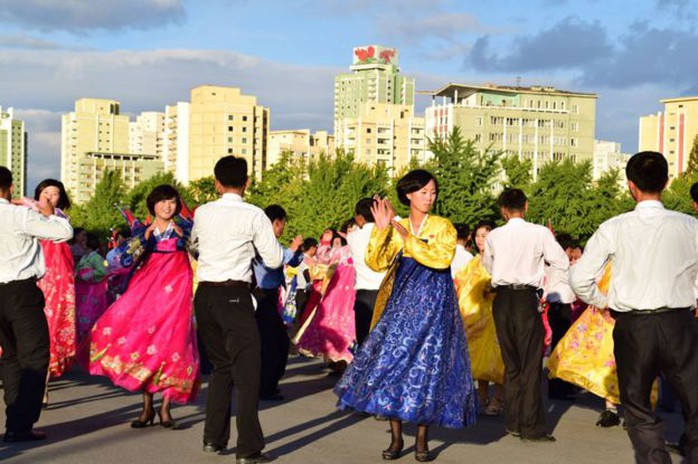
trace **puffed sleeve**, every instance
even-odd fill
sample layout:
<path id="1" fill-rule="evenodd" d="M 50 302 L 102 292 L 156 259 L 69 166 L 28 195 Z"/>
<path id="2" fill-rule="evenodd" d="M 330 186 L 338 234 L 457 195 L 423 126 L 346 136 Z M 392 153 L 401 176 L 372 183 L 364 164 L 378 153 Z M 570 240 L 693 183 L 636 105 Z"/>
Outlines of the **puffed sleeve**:
<path id="1" fill-rule="evenodd" d="M 366 265 L 374 271 L 378 272 L 382 272 L 387 270 L 397 254 L 401 249 L 403 245 L 398 233 L 394 232 L 393 226 L 385 229 L 381 230 L 374 226 L 371 232 L 368 246 L 365 257 Z"/>
<path id="2" fill-rule="evenodd" d="M 445 269 L 449 268 L 455 254 L 457 239 L 457 233 L 455 228 L 450 221 L 440 218 L 437 222 L 436 218 L 432 218 L 432 222 L 428 226 L 424 233 L 429 235 L 429 243 L 426 243 L 414 235 L 409 233 L 405 243 L 405 251 L 418 262 L 423 265 L 435 269 Z M 434 236 L 432 240 L 431 235 Z"/>

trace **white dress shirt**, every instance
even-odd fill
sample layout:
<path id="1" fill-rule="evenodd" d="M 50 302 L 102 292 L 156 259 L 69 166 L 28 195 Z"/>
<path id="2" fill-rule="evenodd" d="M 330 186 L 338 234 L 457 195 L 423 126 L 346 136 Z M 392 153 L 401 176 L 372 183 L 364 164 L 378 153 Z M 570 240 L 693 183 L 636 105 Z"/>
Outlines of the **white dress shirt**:
<path id="1" fill-rule="evenodd" d="M 452 278 L 454 278 L 459 270 L 463 268 L 473 259 L 473 255 L 467 251 L 463 245 L 457 243 L 455 251 L 455 254 L 451 264 L 451 270 Z"/>
<path id="2" fill-rule="evenodd" d="M 354 229 L 347 236 L 347 242 L 351 252 L 355 271 L 355 290 L 378 290 L 385 275 L 385 272 L 375 272 L 366 265 L 365 261 L 365 257 L 374 223 L 365 223 L 363 227 Z"/>
<path id="3" fill-rule="evenodd" d="M 690 216 L 666 209 L 657 201 L 643 201 L 638 203 L 633 211 L 619 215 L 603 223 L 588 242 L 582 257 L 571 269 L 571 282 L 574 290 L 583 300 L 600 308 L 608 307 L 619 312 L 665 308 L 695 307 L 695 290 L 698 271 L 698 221 Z M 609 259 L 612 263 L 610 288 L 607 297 L 599 291 L 595 278 Z"/>
<path id="4" fill-rule="evenodd" d="M 56 216 L 47 217 L 27 207 L 14 205 L 4 199 L 0 198 L 0 283 L 5 283 L 32 278 L 41 278 L 45 273 L 45 263 L 39 240 L 44 239 L 59 242 L 69 240 L 73 235 L 73 230 L 67 219 Z"/>
<path id="5" fill-rule="evenodd" d="M 548 228 L 527 222 L 521 218 L 511 218 L 506 224 L 493 230 L 487 235 L 482 261 L 483 265 L 492 276 L 492 287 L 511 285 L 528 285 L 539 288 L 543 288 L 545 281 L 545 271 L 544 266 L 546 262 L 552 267 L 564 272 L 569 269 L 569 259 Z"/>
<path id="6" fill-rule="evenodd" d="M 543 298 L 549 303 L 571 304 L 576 300 L 576 296 L 569 283 L 569 273 L 565 271 L 549 266 L 545 266 L 546 280 L 545 290 L 546 294 Z"/>
<path id="7" fill-rule="evenodd" d="M 224 193 L 220 199 L 203 205 L 196 210 L 191 237 L 192 246 L 199 251 L 197 273 L 199 282 L 222 282 L 228 280 L 242 281 L 252 283 L 252 264 L 256 249 L 266 266 L 270 268 L 279 268 L 283 262 L 283 249 L 274 234 L 271 222 L 262 209 L 243 201 L 239 195 L 232 193 Z"/>

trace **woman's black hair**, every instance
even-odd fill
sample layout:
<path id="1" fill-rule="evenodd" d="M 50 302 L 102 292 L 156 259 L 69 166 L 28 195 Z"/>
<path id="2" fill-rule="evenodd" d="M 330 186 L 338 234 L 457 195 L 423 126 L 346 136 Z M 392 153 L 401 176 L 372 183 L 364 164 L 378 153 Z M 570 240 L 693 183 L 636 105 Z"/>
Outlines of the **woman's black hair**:
<path id="1" fill-rule="evenodd" d="M 170 185 L 164 184 L 156 187 L 151 191 L 146 200 L 147 208 L 151 215 L 155 216 L 154 208 L 155 204 L 163 200 L 176 199 L 176 207 L 174 215 L 175 216 L 179 214 L 182 208 L 181 198 L 176 188 Z"/>
<path id="2" fill-rule="evenodd" d="M 68 197 L 63 183 L 57 180 L 48 178 L 42 181 L 38 184 L 35 190 L 34 199 L 38 201 L 40 197 L 41 192 L 48 187 L 54 187 L 58 188 L 59 192 L 59 198 L 58 202 L 57 207 L 63 210 L 70 208 L 70 202 Z"/>
<path id="3" fill-rule="evenodd" d="M 410 202 L 406 195 L 418 191 L 428 184 L 431 180 L 435 184 L 437 195 L 438 197 L 438 181 L 429 171 L 418 169 L 409 172 L 398 181 L 397 186 L 398 199 L 404 205 L 409 206 Z"/>
<path id="4" fill-rule="evenodd" d="M 475 250 L 477 250 L 477 245 L 475 239 L 477 232 L 480 228 L 485 228 L 488 232 L 496 228 L 495 222 L 488 220 L 481 220 L 476 224 L 472 230 L 472 244 Z"/>

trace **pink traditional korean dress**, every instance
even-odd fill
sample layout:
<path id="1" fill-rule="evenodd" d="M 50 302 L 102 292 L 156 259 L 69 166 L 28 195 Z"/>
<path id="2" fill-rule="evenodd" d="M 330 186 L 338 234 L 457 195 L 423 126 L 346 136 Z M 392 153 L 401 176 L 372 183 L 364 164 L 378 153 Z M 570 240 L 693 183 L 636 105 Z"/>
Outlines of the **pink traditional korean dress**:
<path id="1" fill-rule="evenodd" d="M 345 361 L 349 363 L 354 357 L 350 350 L 356 339 L 354 316 L 354 310 L 355 292 L 354 287 L 355 273 L 350 251 L 348 245 L 330 250 L 330 272 L 334 271 L 328 283 L 322 299 L 315 310 L 304 323 L 294 341 L 302 354 L 315 357 L 319 357 L 331 362 Z"/>
<path id="2" fill-rule="evenodd" d="M 107 290 L 107 274 L 108 270 L 103 257 L 96 251 L 92 251 L 81 258 L 77 266 L 75 285 L 75 295 L 77 310 L 77 332 L 78 344 L 82 345 L 96 321 L 108 307 Z"/>
<path id="3" fill-rule="evenodd" d="M 185 237 L 178 237 L 170 227 L 162 233 L 155 231 L 147 242 L 142 233 L 134 236 L 128 244 L 132 249 L 135 239 L 145 248 L 141 260 L 122 296 L 112 304 L 95 325 L 91 333 L 89 373 L 106 376 L 116 385 L 131 391 L 145 390 L 151 393 L 161 393 L 164 397 L 181 404 L 194 400 L 198 391 L 200 379 L 199 358 L 193 321 L 193 274 L 185 244 L 192 224 L 177 221 L 185 232 Z"/>

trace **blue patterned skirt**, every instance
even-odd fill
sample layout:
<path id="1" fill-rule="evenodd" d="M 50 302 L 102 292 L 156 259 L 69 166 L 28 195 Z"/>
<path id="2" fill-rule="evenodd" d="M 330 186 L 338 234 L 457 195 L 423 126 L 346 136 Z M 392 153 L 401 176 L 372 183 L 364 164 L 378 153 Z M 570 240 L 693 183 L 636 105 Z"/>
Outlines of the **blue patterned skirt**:
<path id="1" fill-rule="evenodd" d="M 402 257 L 397 269 L 392 293 L 379 321 L 371 332 L 334 390 L 339 397 L 338 405 L 339 409 L 353 409 L 420 424 L 435 425 L 452 428 L 460 428 L 475 423 L 477 404 L 465 337 L 450 270 L 439 271 L 423 266 L 411 258 Z"/>

